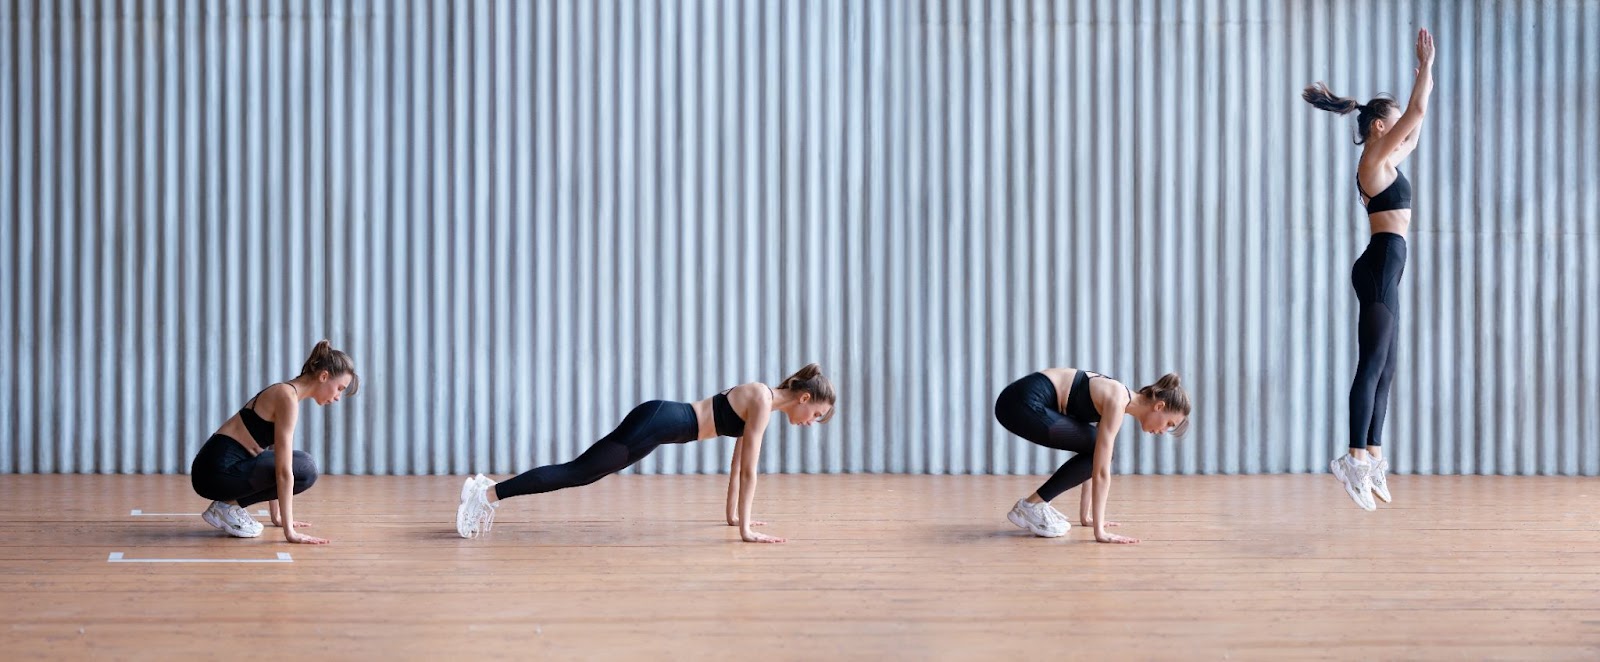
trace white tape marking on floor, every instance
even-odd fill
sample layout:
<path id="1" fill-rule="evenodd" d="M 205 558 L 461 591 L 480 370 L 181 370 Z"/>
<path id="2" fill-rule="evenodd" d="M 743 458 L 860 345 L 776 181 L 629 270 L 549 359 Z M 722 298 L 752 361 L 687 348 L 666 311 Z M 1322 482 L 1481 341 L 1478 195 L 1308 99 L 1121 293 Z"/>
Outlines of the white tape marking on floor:
<path id="1" fill-rule="evenodd" d="M 130 559 L 124 558 L 124 552 L 111 552 L 108 558 L 108 562 L 119 563 L 289 563 L 293 562 L 291 555 L 285 552 L 278 552 L 275 559 Z"/>
<path id="2" fill-rule="evenodd" d="M 139 509 L 132 509 L 129 516 L 194 516 L 200 513 L 146 513 Z M 267 510 L 262 509 L 252 514 L 255 516 L 262 517 L 270 515 Z"/>

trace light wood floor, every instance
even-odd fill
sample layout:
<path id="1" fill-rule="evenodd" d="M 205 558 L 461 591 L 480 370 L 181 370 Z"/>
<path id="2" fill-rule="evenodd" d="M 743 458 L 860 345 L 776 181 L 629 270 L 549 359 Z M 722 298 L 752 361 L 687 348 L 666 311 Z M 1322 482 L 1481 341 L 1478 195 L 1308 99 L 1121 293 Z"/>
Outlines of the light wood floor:
<path id="1" fill-rule="evenodd" d="M 1252 477 L 1118 477 L 1112 514 L 1142 545 L 1097 545 L 1085 529 L 1048 541 L 1012 528 L 1003 514 L 1039 481 L 1028 477 L 764 476 L 757 511 L 787 545 L 745 545 L 721 521 L 724 481 L 719 477 L 611 477 L 590 487 L 506 501 L 490 538 L 462 541 L 452 529 L 460 478 L 325 477 L 297 502 L 297 514 L 334 543 L 323 548 L 285 544 L 275 528 L 255 540 L 227 539 L 192 515 L 131 517 L 129 513 L 198 513 L 206 504 L 189 490 L 187 477 L 0 476 L 0 658 L 19 659 L 462 659 L 481 654 L 507 659 L 1600 659 L 1600 480 L 1567 478 L 1393 477 L 1396 505 L 1360 512 L 1327 475 Z M 155 559 L 293 559 L 288 564 L 108 562 L 114 551 L 128 561 Z M 1075 491 L 1057 503 L 1073 515 Z"/>

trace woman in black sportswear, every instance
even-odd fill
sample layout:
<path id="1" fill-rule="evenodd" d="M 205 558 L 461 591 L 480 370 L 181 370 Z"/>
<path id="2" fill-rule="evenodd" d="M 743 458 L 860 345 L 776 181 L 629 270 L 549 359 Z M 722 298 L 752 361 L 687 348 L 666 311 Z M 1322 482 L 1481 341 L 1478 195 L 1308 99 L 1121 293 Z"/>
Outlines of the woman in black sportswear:
<path id="1" fill-rule="evenodd" d="M 479 537 L 490 530 L 499 500 L 590 484 L 635 463 L 665 443 L 684 443 L 723 436 L 736 438 L 731 464 L 726 516 L 728 525 L 740 527 L 741 538 L 746 542 L 780 543 L 785 539 L 756 532 L 751 527 L 762 524 L 751 518 L 763 434 L 773 412 L 784 413 L 792 425 L 807 426 L 832 418 L 836 396 L 833 386 L 816 364 L 809 364 L 774 388 L 758 382 L 747 383 L 694 403 L 655 400 L 636 406 L 617 428 L 570 462 L 536 468 L 497 484 L 480 474 L 465 480 L 458 509 L 457 533 L 465 538 Z"/>
<path id="2" fill-rule="evenodd" d="M 324 544 L 327 540 L 301 534 L 295 529 L 309 526 L 292 518 L 292 496 L 308 489 L 317 479 L 316 463 L 308 453 L 292 448 L 300 404 L 308 398 L 323 406 L 339 401 L 343 395 L 356 393 L 360 384 L 350 357 L 324 340 L 317 344 L 296 378 L 263 388 L 209 438 L 195 458 L 191 468 L 192 485 L 198 495 L 214 501 L 201 516 L 203 520 L 235 537 L 258 537 L 264 528 L 244 510 L 255 503 L 269 502 L 272 524 L 282 527 L 286 541 L 293 543 Z"/>
<path id="3" fill-rule="evenodd" d="M 1177 374 L 1168 374 L 1136 391 L 1107 376 L 1076 368 L 1049 368 L 1024 377 L 1007 386 L 995 400 L 995 417 L 1008 431 L 1041 446 L 1075 453 L 1038 490 L 1016 503 L 1007 517 L 1012 523 L 1041 537 L 1059 537 L 1067 532 L 1071 524 L 1048 503 L 1061 494 L 1081 484 L 1085 486 L 1080 503 L 1080 525 L 1092 528 L 1098 543 L 1137 543 L 1137 539 L 1105 531 L 1116 523 L 1105 520 L 1114 445 L 1125 416 L 1132 416 L 1146 433 L 1158 435 L 1170 432 L 1181 437 L 1188 429 L 1191 404 Z"/>
<path id="4" fill-rule="evenodd" d="M 1387 503 L 1392 499 L 1386 481 L 1387 464 L 1382 457 L 1381 440 L 1391 385 L 1394 379 L 1399 331 L 1399 285 L 1407 257 L 1406 235 L 1412 216 L 1412 186 L 1398 167 L 1415 149 L 1433 85 L 1431 70 L 1434 57 L 1433 36 L 1425 29 L 1419 30 L 1416 42 L 1416 76 L 1409 102 L 1403 112 L 1394 99 L 1382 96 L 1362 104 L 1350 98 L 1336 97 L 1320 82 L 1305 89 L 1302 97 L 1316 107 L 1343 115 L 1357 111 L 1357 144 L 1364 146 L 1355 177 L 1357 191 L 1367 211 L 1372 240 L 1352 268 L 1352 283 L 1360 306 L 1357 327 L 1359 358 L 1349 397 L 1350 450 L 1329 465 L 1352 499 L 1365 510 L 1375 510 L 1374 494 Z"/>

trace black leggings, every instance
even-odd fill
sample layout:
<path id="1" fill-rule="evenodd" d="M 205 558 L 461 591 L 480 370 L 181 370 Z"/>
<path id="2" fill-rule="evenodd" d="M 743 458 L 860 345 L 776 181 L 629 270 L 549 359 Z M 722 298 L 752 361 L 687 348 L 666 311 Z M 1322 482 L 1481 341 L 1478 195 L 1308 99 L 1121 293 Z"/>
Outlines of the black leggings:
<path id="1" fill-rule="evenodd" d="M 1075 452 L 1036 492 L 1047 502 L 1088 480 L 1092 474 L 1098 424 L 1083 422 L 1063 414 L 1056 408 L 1057 394 L 1054 384 L 1042 373 L 1034 373 L 1007 386 L 998 396 L 995 406 L 996 419 L 1009 431 L 1033 443 L 1053 449 Z"/>
<path id="2" fill-rule="evenodd" d="M 535 494 L 590 484 L 634 464 L 664 443 L 683 443 L 696 440 L 700 434 L 698 420 L 691 404 L 656 400 L 644 403 L 634 408 L 617 428 L 570 462 L 536 468 L 495 485 L 496 496 L 501 499 L 530 494 Z"/>
<path id="3" fill-rule="evenodd" d="M 275 456 L 274 450 L 268 449 L 253 457 L 235 439 L 217 433 L 210 438 L 197 455 L 191 466 L 191 480 L 193 488 L 201 497 L 215 501 L 235 502 L 244 507 L 278 498 Z M 300 494 L 313 485 L 317 478 L 317 467 L 312 457 L 303 451 L 293 451 L 292 468 L 294 476 L 294 494 Z"/>
<path id="4" fill-rule="evenodd" d="M 1357 449 L 1380 445 L 1397 359 L 1399 316 L 1398 286 L 1406 263 L 1406 242 L 1399 234 L 1377 232 L 1352 268 L 1352 283 L 1359 301 L 1358 336 L 1359 358 L 1350 394 L 1350 447 Z"/>

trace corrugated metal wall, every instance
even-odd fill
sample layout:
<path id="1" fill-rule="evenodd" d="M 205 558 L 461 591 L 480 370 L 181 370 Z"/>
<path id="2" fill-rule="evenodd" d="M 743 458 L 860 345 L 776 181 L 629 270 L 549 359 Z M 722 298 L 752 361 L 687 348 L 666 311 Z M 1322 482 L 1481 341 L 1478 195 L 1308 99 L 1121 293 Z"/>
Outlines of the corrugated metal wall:
<path id="1" fill-rule="evenodd" d="M 0 376 L 0 472 L 174 472 L 256 388 L 294 374 L 315 339 L 330 337 L 358 358 L 366 388 L 339 405 L 302 414 L 303 443 L 331 473 L 511 472 L 573 456 L 642 399 L 694 399 L 747 379 L 775 381 L 810 359 L 824 364 L 844 395 L 837 420 L 806 432 L 775 424 L 764 461 L 767 471 L 1049 472 L 1063 456 L 1008 437 L 991 419 L 992 398 L 1006 382 L 1045 365 L 1087 365 L 1142 384 L 1171 369 L 1184 373 L 1198 407 L 1189 439 L 1127 438 L 1116 459 L 1123 473 L 1317 471 L 1342 447 L 1355 332 L 1348 267 L 1366 240 L 1353 183 L 1352 123 L 1299 102 L 1300 87 L 1321 78 L 1342 94 L 1409 93 L 1415 26 L 1434 28 L 1440 48 L 1433 112 L 1408 170 L 1417 187 L 1399 375 L 1387 439 L 1399 472 L 1600 474 L 1600 318 L 1600 2 L 805 1 L 45 1 L 0 2 Z M 722 471 L 727 440 L 661 450 L 639 466 L 645 473 Z"/>

